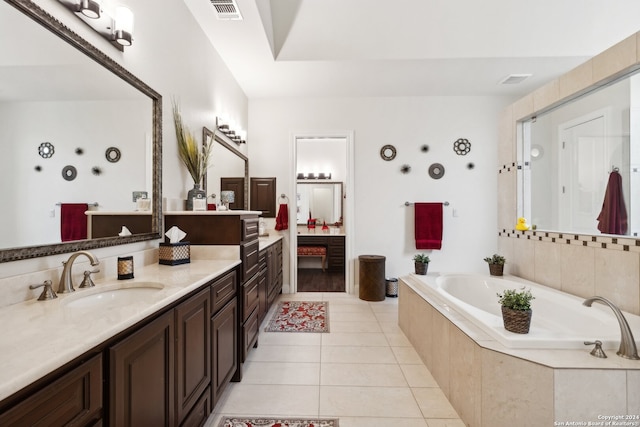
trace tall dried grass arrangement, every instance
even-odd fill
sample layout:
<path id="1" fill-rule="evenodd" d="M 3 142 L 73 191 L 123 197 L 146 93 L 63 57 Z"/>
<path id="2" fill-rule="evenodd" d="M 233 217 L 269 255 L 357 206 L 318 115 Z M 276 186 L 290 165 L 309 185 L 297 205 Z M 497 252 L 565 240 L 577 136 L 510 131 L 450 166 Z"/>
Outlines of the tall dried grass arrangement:
<path id="1" fill-rule="evenodd" d="M 193 179 L 195 184 L 200 184 L 208 168 L 213 144 L 204 144 L 201 150 L 195 136 L 183 123 L 179 107 L 175 101 L 173 103 L 173 116 L 178 146 L 178 150 L 179 156 Z"/>

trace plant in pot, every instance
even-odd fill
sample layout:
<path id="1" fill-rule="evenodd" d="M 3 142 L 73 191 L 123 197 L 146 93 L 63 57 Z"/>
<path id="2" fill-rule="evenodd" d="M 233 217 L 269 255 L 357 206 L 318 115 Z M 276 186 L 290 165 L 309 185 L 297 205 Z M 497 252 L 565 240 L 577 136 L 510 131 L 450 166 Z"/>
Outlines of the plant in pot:
<path id="1" fill-rule="evenodd" d="M 181 160 L 186 167 L 194 182 L 194 186 L 188 193 L 186 207 L 187 210 L 193 210 L 193 199 L 202 199 L 206 201 L 206 192 L 200 186 L 202 182 L 209 165 L 209 161 L 213 144 L 205 144 L 201 149 L 195 136 L 183 123 L 179 107 L 175 101 L 173 103 L 173 116 L 178 146 L 178 153 Z"/>
<path id="2" fill-rule="evenodd" d="M 415 269 L 415 273 L 421 275 L 425 275 L 427 274 L 428 266 L 430 259 L 426 254 L 416 254 L 413 258 Z"/>
<path id="3" fill-rule="evenodd" d="M 491 257 L 484 257 L 484 261 L 488 263 L 489 267 L 490 275 L 495 276 L 502 276 L 503 274 L 504 265 L 506 261 L 504 257 L 494 253 Z"/>
<path id="4" fill-rule="evenodd" d="M 522 288 L 521 290 L 511 289 L 506 290 L 501 294 L 497 294 L 501 307 L 504 326 L 506 330 L 516 333 L 525 334 L 529 332 L 532 314 L 531 305 L 531 300 L 535 299 L 529 290 Z"/>

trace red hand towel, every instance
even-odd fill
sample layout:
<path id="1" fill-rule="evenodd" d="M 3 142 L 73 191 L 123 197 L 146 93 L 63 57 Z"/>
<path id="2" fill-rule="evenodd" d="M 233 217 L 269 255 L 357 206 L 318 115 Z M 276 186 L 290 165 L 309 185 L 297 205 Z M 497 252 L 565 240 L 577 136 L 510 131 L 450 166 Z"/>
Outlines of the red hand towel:
<path id="1" fill-rule="evenodd" d="M 443 214 L 442 203 L 415 203 L 415 231 L 416 249 L 441 249 L 442 242 Z"/>
<path id="2" fill-rule="evenodd" d="M 627 230 L 627 214 L 622 189 L 622 176 L 617 172 L 613 170 L 610 174 L 601 211 L 597 219 L 599 221 L 597 229 L 603 233 L 625 235 Z"/>
<path id="3" fill-rule="evenodd" d="M 276 221 L 275 230 L 279 231 L 288 229 L 288 205 L 286 204 L 280 204 L 276 219 Z"/>
<path id="4" fill-rule="evenodd" d="M 72 204 L 74 203 L 63 203 L 61 206 L 61 238 L 62 242 L 87 239 L 87 217 L 85 213 L 88 209 L 88 204 L 84 203 Z"/>

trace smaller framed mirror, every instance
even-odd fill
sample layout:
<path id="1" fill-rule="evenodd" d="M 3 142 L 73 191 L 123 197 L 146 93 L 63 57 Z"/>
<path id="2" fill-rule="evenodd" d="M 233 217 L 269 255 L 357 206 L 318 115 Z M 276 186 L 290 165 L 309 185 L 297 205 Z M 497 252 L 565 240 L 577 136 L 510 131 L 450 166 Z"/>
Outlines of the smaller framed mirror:
<path id="1" fill-rule="evenodd" d="M 343 182 L 297 182 L 297 224 L 304 225 L 310 216 L 316 219 L 321 226 L 324 221 L 328 225 L 338 222 L 342 216 Z"/>

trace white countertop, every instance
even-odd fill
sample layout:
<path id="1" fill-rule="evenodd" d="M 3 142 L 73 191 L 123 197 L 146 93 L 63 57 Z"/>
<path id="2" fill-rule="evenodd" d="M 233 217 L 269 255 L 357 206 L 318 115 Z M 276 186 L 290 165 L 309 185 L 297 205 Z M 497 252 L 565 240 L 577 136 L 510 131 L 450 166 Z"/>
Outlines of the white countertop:
<path id="1" fill-rule="evenodd" d="M 164 211 L 162 215 L 213 215 L 211 216 L 220 215 L 247 215 L 251 214 L 258 215 L 262 214 L 262 211 L 233 210 L 228 210 L 224 211 L 218 210 L 206 210 L 204 211 Z"/>
<path id="2" fill-rule="evenodd" d="M 0 401 L 56 369 L 104 342 L 124 330 L 240 264 L 239 260 L 192 260 L 191 263 L 175 266 L 153 264 L 135 269 L 135 279 L 119 281 L 115 278 L 96 281 L 95 288 L 79 289 L 69 294 L 60 294 L 56 300 L 42 301 L 32 300 L 0 308 L 0 323 L 3 329 L 0 339 Z M 163 283 L 163 289 L 114 308 L 68 307 L 68 303 L 90 293 L 97 293 L 116 287 L 134 287 L 141 282 Z"/>
<path id="3" fill-rule="evenodd" d="M 101 216 L 99 215 L 107 216 L 130 215 L 151 215 L 153 211 L 97 211 L 89 210 L 84 213 L 89 216 Z"/>

